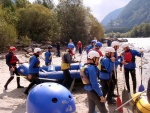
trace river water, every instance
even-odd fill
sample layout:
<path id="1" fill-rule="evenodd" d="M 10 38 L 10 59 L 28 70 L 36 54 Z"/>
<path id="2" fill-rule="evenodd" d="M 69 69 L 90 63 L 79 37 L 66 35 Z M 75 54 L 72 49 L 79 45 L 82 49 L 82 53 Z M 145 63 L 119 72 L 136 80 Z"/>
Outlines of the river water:
<path id="1" fill-rule="evenodd" d="M 141 48 L 144 52 L 143 62 L 143 66 L 141 67 L 143 67 L 142 76 L 143 84 L 145 87 L 146 88 L 147 88 L 147 84 L 148 80 L 150 77 L 150 38 L 125 38 L 129 41 L 127 42 L 130 43 L 132 49 L 141 50 Z M 137 71 L 139 71 L 138 69 Z"/>

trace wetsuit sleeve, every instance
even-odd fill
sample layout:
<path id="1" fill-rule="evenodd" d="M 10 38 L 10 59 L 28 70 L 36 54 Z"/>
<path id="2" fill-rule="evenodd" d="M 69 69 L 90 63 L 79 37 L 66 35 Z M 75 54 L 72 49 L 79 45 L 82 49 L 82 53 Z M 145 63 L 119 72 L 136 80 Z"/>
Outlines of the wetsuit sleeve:
<path id="1" fill-rule="evenodd" d="M 112 70 L 114 65 L 115 64 L 108 59 L 104 59 L 106 60 L 102 60 L 103 64 L 104 68 L 105 66 L 106 71 L 110 73 Z"/>
<path id="2" fill-rule="evenodd" d="M 144 56 L 142 55 L 144 54 L 142 54 L 136 50 L 132 50 L 133 55 L 140 57 Z"/>
<path id="3" fill-rule="evenodd" d="M 9 53 L 7 56 L 6 54 L 6 64 L 11 68 L 12 67 L 10 63 L 10 61 L 12 57 Z"/>
<path id="4" fill-rule="evenodd" d="M 97 70 L 96 72 L 94 68 L 90 68 L 92 69 L 89 69 L 88 74 L 89 72 L 89 79 L 92 86 L 92 87 L 98 95 L 98 96 L 102 96 L 103 95 L 102 91 L 99 86 L 99 84 L 97 80 Z"/>

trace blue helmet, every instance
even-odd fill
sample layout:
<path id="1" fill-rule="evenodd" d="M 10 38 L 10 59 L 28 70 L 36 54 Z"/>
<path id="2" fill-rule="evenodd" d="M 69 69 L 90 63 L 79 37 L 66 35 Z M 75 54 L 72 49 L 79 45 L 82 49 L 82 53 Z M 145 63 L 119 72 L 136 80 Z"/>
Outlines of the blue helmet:
<path id="1" fill-rule="evenodd" d="M 91 43 L 96 43 L 96 41 L 94 40 L 92 40 Z"/>
<path id="2" fill-rule="evenodd" d="M 101 42 L 97 42 L 95 46 L 97 46 L 102 47 L 102 43 Z"/>
<path id="3" fill-rule="evenodd" d="M 72 95 L 68 89 L 67 89 L 63 86 L 59 84 L 55 83 L 42 83 L 33 88 L 30 92 L 27 99 L 26 105 L 27 113 L 71 113 L 76 111 L 76 108 L 74 100 Z"/>
<path id="4" fill-rule="evenodd" d="M 68 48 L 72 48 L 73 49 L 75 47 L 73 43 L 69 43 L 68 46 Z"/>

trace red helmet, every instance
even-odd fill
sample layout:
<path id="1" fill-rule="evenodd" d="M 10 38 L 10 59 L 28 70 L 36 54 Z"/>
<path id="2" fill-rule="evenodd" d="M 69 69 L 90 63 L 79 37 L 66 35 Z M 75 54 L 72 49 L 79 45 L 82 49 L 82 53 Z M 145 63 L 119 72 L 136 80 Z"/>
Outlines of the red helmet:
<path id="1" fill-rule="evenodd" d="M 15 51 L 16 49 L 16 47 L 12 46 L 10 46 L 9 49 L 11 51 Z"/>

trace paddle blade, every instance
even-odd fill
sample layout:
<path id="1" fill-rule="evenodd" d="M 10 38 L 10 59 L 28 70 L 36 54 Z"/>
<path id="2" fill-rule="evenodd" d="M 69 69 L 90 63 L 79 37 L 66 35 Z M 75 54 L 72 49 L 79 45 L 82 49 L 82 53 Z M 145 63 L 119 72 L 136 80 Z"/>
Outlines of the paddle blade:
<path id="1" fill-rule="evenodd" d="M 128 91 L 124 88 L 124 90 L 122 92 L 122 103 L 124 103 L 129 100 L 129 95 Z"/>
<path id="2" fill-rule="evenodd" d="M 74 87 L 75 82 L 75 78 L 74 78 L 71 84 L 69 91 L 72 92 L 72 91 Z"/>
<path id="3" fill-rule="evenodd" d="M 120 97 L 119 95 L 117 98 L 117 108 L 121 106 L 122 104 Z M 123 107 L 121 107 L 118 111 L 122 113 L 123 113 Z"/>
<path id="4" fill-rule="evenodd" d="M 141 92 L 143 92 L 145 89 L 143 85 L 141 84 L 139 87 L 138 91 Z"/>

